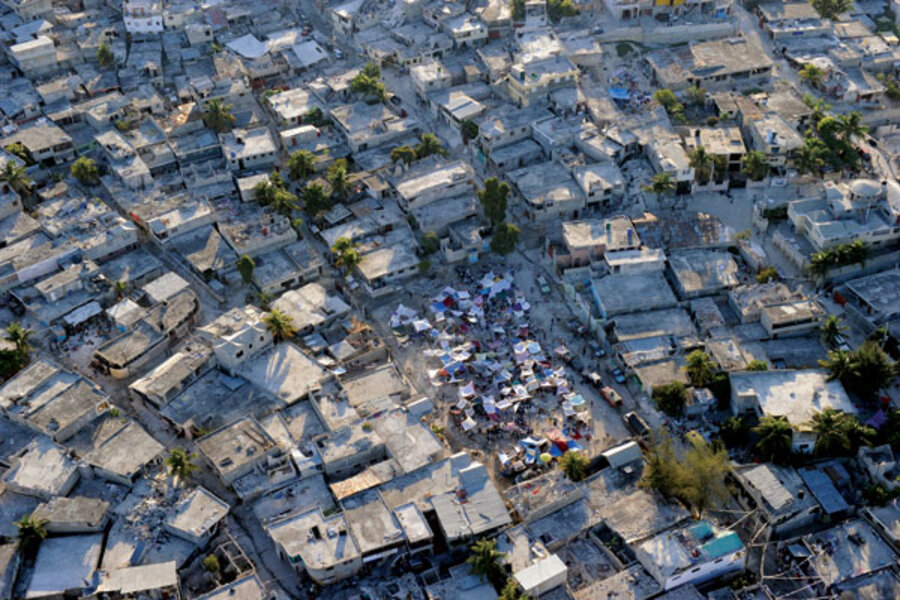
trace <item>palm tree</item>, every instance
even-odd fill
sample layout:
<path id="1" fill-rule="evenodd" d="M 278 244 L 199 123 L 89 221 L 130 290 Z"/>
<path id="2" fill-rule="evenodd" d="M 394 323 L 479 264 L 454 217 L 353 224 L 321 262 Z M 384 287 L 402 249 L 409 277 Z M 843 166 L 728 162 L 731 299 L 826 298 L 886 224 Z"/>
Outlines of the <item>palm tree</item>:
<path id="1" fill-rule="evenodd" d="M 895 364 L 878 343 L 873 340 L 867 340 L 854 351 L 852 355 L 853 370 L 849 381 L 851 389 L 863 399 L 870 399 L 876 395 L 878 391 L 891 385 L 896 375 Z"/>
<path id="2" fill-rule="evenodd" d="M 449 154 L 443 146 L 441 142 L 434 133 L 423 133 L 420 138 L 420 142 L 415 149 L 417 158 L 423 158 L 435 154 L 445 157 Z"/>
<path id="3" fill-rule="evenodd" d="M 830 350 L 827 355 L 827 358 L 819 361 L 819 365 L 829 371 L 828 380 L 832 380 L 845 381 L 854 374 L 855 367 L 853 357 L 849 352 L 842 350 Z"/>
<path id="4" fill-rule="evenodd" d="M 818 88 L 821 84 L 825 76 L 825 71 L 811 63 L 807 63 L 798 73 L 801 78 L 814 88 Z"/>
<path id="5" fill-rule="evenodd" d="M 764 154 L 758 150 L 751 150 L 743 156 L 742 172 L 754 181 L 760 181 L 765 178 L 769 170 L 769 164 Z"/>
<path id="6" fill-rule="evenodd" d="M 479 133 L 479 125 L 470 119 L 464 119 L 460 125 L 460 129 L 464 142 L 468 142 L 468 140 L 475 139 Z"/>
<path id="7" fill-rule="evenodd" d="M 689 152 L 688 156 L 690 165 L 695 171 L 697 181 L 702 185 L 708 183 L 712 174 L 712 167 L 714 163 L 714 157 L 702 146 L 698 146 Z"/>
<path id="8" fill-rule="evenodd" d="M 331 201 L 325 193 L 324 188 L 318 184 L 308 184 L 303 191 L 303 208 L 306 213 L 310 215 L 315 216 L 330 209 L 331 207 Z"/>
<path id="9" fill-rule="evenodd" d="M 845 423 L 846 414 L 832 408 L 827 408 L 813 415 L 810 425 L 812 429 L 816 434 L 815 453 L 819 456 L 829 456 L 849 452 L 851 445 L 848 429 Z"/>
<path id="10" fill-rule="evenodd" d="M 100 179 L 98 167 L 93 159 L 82 156 L 73 163 L 70 168 L 71 173 L 81 184 L 91 186 L 96 185 Z"/>
<path id="11" fill-rule="evenodd" d="M 784 417 L 772 416 L 763 416 L 753 430 L 759 437 L 755 447 L 759 455 L 766 461 L 783 462 L 791 455 L 793 430 L 788 422 Z"/>
<path id="12" fill-rule="evenodd" d="M 30 339 L 34 332 L 33 330 L 23 327 L 19 322 L 12 322 L 6 327 L 7 336 L 7 340 L 15 344 L 16 348 L 16 352 L 22 359 L 26 359 L 31 349 L 30 343 Z"/>
<path id="13" fill-rule="evenodd" d="M 289 176 L 295 181 L 307 178 L 314 171 L 317 160 L 315 154 L 308 150 L 298 150 L 290 155 L 287 165 Z"/>
<path id="14" fill-rule="evenodd" d="M 363 259 L 356 248 L 351 248 L 340 253 L 336 259 L 335 264 L 340 268 L 350 271 L 354 267 L 359 264 Z"/>
<path id="15" fill-rule="evenodd" d="M 33 180 L 27 175 L 25 167 L 17 164 L 12 160 L 7 160 L 0 174 L 0 181 L 7 183 L 9 187 L 21 196 L 26 194 L 29 190 Z"/>
<path id="16" fill-rule="evenodd" d="M 124 296 L 127 290 L 127 286 L 126 281 L 118 280 L 113 283 L 113 289 L 116 295 L 116 300 L 121 300 Z"/>
<path id="17" fill-rule="evenodd" d="M 14 523 L 18 531 L 17 535 L 20 545 L 19 549 L 24 554 L 28 554 L 32 553 L 47 535 L 46 526 L 48 520 L 36 517 L 32 515 L 26 515 Z"/>
<path id="18" fill-rule="evenodd" d="M 827 346 L 832 349 L 836 348 L 838 346 L 842 331 L 847 330 L 847 327 L 842 325 L 840 317 L 836 315 L 829 315 L 820 327 L 820 332 Z"/>
<path id="19" fill-rule="evenodd" d="M 832 107 L 825 100 L 816 98 L 809 94 L 804 94 L 803 101 L 807 107 L 811 109 L 810 120 L 814 129 L 825 116 L 826 116 Z"/>
<path id="20" fill-rule="evenodd" d="M 351 185 L 349 180 L 348 165 L 346 159 L 337 159 L 328 169 L 326 178 L 331 188 L 331 195 L 345 200 L 349 194 Z"/>
<path id="21" fill-rule="evenodd" d="M 496 549 L 497 544 L 495 540 L 478 540 L 471 548 L 471 553 L 466 561 L 470 566 L 472 573 L 492 583 L 502 581 L 503 573 L 500 563 L 504 555 Z"/>
<path id="22" fill-rule="evenodd" d="M 848 114 L 837 116 L 839 125 L 838 130 L 839 137 L 846 142 L 850 142 L 855 137 L 861 137 L 868 133 L 869 128 L 861 124 L 861 115 L 858 111 L 853 111 Z"/>
<path id="23" fill-rule="evenodd" d="M 175 479 L 176 483 L 188 481 L 194 472 L 200 468 L 192 461 L 197 460 L 197 455 L 192 453 L 187 452 L 184 448 L 177 447 L 171 449 L 165 461 L 167 467 L 170 475 Z"/>
<path id="24" fill-rule="evenodd" d="M 99 65 L 103 68 L 111 67 L 115 62 L 115 57 L 108 43 L 104 42 L 101 42 L 98 47 L 97 54 L 97 58 Z"/>
<path id="25" fill-rule="evenodd" d="M 402 162 L 409 166 L 417 159 L 417 153 L 413 148 L 407 145 L 403 145 L 392 149 L 390 156 L 392 163 Z"/>
<path id="26" fill-rule="evenodd" d="M 827 149 L 822 141 L 814 137 L 806 137 L 803 144 L 797 152 L 795 161 L 797 169 L 801 175 L 807 173 L 814 174 L 818 173 L 825 164 L 825 158 Z"/>
<path id="27" fill-rule="evenodd" d="M 203 116 L 204 123 L 210 128 L 217 133 L 225 133 L 231 130 L 231 128 L 236 119 L 234 115 L 231 113 L 232 105 L 224 102 L 221 98 L 214 98 L 206 102 L 206 110 Z"/>
<path id="28" fill-rule="evenodd" d="M 847 246 L 845 247 L 846 251 L 847 263 L 856 263 L 863 266 L 869 255 L 869 249 L 865 242 L 859 239 L 856 239 Z"/>
<path id="29" fill-rule="evenodd" d="M 575 482 L 581 481 L 585 476 L 588 463 L 588 460 L 582 453 L 570 450 L 564 454 L 560 462 L 560 467 L 569 479 Z"/>
<path id="30" fill-rule="evenodd" d="M 277 309 L 273 309 L 263 318 L 267 328 L 272 335 L 276 343 L 290 339 L 297 333 L 297 329 L 294 325 L 291 316 Z"/>
<path id="31" fill-rule="evenodd" d="M 647 192 L 655 194 L 658 203 L 661 202 L 662 196 L 667 194 L 675 190 L 676 186 L 671 176 L 668 172 L 660 172 L 653 176 L 649 184 L 644 185 L 642 189 Z"/>
<path id="32" fill-rule="evenodd" d="M 700 350 L 695 350 L 686 356 L 686 364 L 683 369 L 694 387 L 703 387 L 712 380 L 714 375 L 715 365 L 709 356 L 704 352 Z"/>
<path id="33" fill-rule="evenodd" d="M 245 254 L 238 259 L 236 265 L 237 269 L 241 276 L 245 284 L 249 284 L 251 282 L 253 273 L 255 266 L 255 262 L 249 255 Z"/>
<path id="34" fill-rule="evenodd" d="M 299 206 L 297 197 L 286 189 L 278 188 L 277 187 L 272 199 L 271 208 L 277 213 L 284 216 L 289 217 L 293 211 L 299 210 Z"/>

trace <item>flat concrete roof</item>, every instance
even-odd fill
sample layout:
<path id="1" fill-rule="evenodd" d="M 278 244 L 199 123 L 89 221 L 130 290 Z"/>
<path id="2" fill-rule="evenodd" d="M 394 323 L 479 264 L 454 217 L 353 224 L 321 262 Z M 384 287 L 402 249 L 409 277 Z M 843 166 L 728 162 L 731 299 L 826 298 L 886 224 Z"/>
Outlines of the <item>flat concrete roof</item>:
<path id="1" fill-rule="evenodd" d="M 201 438 L 196 442 L 196 446 L 226 480 L 230 480 L 236 473 L 240 473 L 247 464 L 259 462 L 275 446 L 274 442 L 262 428 L 256 420 L 251 417 L 245 417 Z"/>
<path id="2" fill-rule="evenodd" d="M 325 519 L 320 509 L 316 508 L 308 512 L 293 516 L 268 526 L 268 531 L 273 540 L 284 548 L 289 557 L 300 557 L 305 565 L 313 569 L 324 569 L 358 557 L 360 552 L 352 536 L 349 532 L 349 527 L 343 514 L 337 514 Z"/>
<path id="3" fill-rule="evenodd" d="M 194 537 L 202 537 L 206 534 L 220 521 L 226 516 L 230 508 L 228 504 L 214 495 L 203 487 L 199 487 L 181 500 L 176 504 L 172 513 L 165 522 L 168 528 L 185 532 Z"/>
<path id="4" fill-rule="evenodd" d="M 669 254 L 669 264 L 672 272 L 685 294 L 709 294 L 734 287 L 739 284 L 738 273 L 738 265 L 730 254 L 724 251 L 706 250 L 701 249 L 681 251 Z"/>
<path id="5" fill-rule="evenodd" d="M 751 372 L 731 373 L 731 388 L 739 395 L 755 396 L 763 415 L 784 416 L 794 428 L 806 428 L 815 414 L 827 408 L 833 408 L 848 414 L 857 414 L 857 409 L 850 399 L 839 381 L 828 381 L 826 370 L 777 370 L 761 372 Z"/>
<path id="6" fill-rule="evenodd" d="M 376 491 L 370 491 L 344 501 L 344 516 L 362 553 L 366 554 L 377 551 L 385 547 L 395 545 L 406 537 L 396 516 L 387 508 Z"/>
<path id="7" fill-rule="evenodd" d="M 615 330 L 617 338 L 621 341 L 664 335 L 679 337 L 695 336 L 696 332 L 692 320 L 686 310 L 679 308 L 659 310 L 616 316 L 615 321 Z"/>
<path id="8" fill-rule="evenodd" d="M 885 320 L 890 319 L 900 314 L 900 270 L 892 270 L 849 281 L 847 286 L 866 306 L 874 311 L 874 317 L 879 320 Z"/>
<path id="9" fill-rule="evenodd" d="M 296 346 L 288 342 L 282 342 L 241 366 L 239 370 L 240 375 L 275 397 L 287 403 L 291 403 L 306 397 L 310 390 L 318 388 L 322 381 L 331 376 L 328 372 Z"/>
<path id="10" fill-rule="evenodd" d="M 635 564 L 623 571 L 619 572 L 608 578 L 593 582 L 588 586 L 574 592 L 574 600 L 593 600 L 611 598 L 618 600 L 645 600 L 659 593 L 661 589 L 656 580 L 639 564 Z"/>
<path id="11" fill-rule="evenodd" d="M 98 564 L 103 545 L 103 533 L 98 534 L 57 537 L 45 539 L 40 545 L 31 580 L 25 595 L 26 599 L 62 596 L 67 592 L 76 591 L 80 594 L 84 589 L 92 587 L 93 575 Z"/>
<path id="12" fill-rule="evenodd" d="M 884 542 L 870 525 L 857 519 L 814 535 L 806 536 L 804 540 L 813 552 L 810 562 L 826 587 L 890 567 L 897 559 L 895 552 Z"/>
<path id="13" fill-rule="evenodd" d="M 93 450 L 85 456 L 86 462 L 116 474 L 129 478 L 135 475 L 139 470 L 162 454 L 164 446 L 143 429 L 140 425 L 133 420 L 123 424 L 117 419 L 119 426 L 106 430 L 105 435 L 94 440 L 96 444 Z"/>
<path id="14" fill-rule="evenodd" d="M 677 299 L 663 273 L 658 272 L 630 274 L 611 274 L 591 281 L 595 291 L 608 317 L 626 313 L 637 312 L 674 307 L 677 303 Z"/>
<path id="15" fill-rule="evenodd" d="M 64 495 L 67 491 L 65 486 L 77 472 L 77 464 L 69 457 L 66 449 L 52 442 L 49 438 L 40 437 L 29 444 L 20 456 L 16 458 L 13 465 L 3 476 L 3 481 L 42 496 L 49 497 Z"/>

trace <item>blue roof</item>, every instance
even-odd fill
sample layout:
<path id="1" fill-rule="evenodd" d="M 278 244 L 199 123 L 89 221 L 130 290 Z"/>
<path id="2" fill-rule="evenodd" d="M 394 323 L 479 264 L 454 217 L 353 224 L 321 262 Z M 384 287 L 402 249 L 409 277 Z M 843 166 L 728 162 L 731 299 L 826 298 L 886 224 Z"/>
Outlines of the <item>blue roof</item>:
<path id="1" fill-rule="evenodd" d="M 737 533 L 732 531 L 705 544 L 701 548 L 702 552 L 708 557 L 712 559 L 728 555 L 733 553 L 743 548 L 743 544 Z"/>
<path id="2" fill-rule="evenodd" d="M 701 541 L 710 537 L 714 534 L 711 524 L 707 521 L 703 520 L 696 523 L 688 528 L 688 531 L 695 540 Z"/>
<path id="3" fill-rule="evenodd" d="M 834 486 L 831 480 L 826 473 L 819 469 L 803 468 L 798 470 L 802 479 L 825 512 L 830 515 L 844 511 L 849 509 L 849 505 Z"/>

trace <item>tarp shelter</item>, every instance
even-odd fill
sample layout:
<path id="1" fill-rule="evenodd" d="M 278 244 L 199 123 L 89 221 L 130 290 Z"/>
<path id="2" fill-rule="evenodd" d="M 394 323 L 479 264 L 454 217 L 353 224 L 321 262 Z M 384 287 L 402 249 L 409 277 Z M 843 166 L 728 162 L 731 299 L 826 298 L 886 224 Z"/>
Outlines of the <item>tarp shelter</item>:
<path id="1" fill-rule="evenodd" d="M 268 46 L 251 34 L 248 34 L 230 41 L 226 45 L 227 47 L 241 56 L 250 59 L 257 59 L 268 53 Z"/>
<path id="2" fill-rule="evenodd" d="M 70 326 L 76 326 L 101 313 L 102 309 L 100 305 L 97 301 L 92 301 L 84 305 L 83 305 L 67 314 L 64 318 L 65 323 Z"/>

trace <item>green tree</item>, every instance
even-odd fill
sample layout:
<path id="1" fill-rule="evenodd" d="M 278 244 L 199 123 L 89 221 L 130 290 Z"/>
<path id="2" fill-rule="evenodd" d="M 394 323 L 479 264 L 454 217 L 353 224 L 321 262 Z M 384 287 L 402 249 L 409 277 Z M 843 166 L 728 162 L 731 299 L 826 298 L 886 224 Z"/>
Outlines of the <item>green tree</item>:
<path id="1" fill-rule="evenodd" d="M 838 347 L 843 332 L 847 330 L 847 327 L 843 325 L 840 317 L 836 315 L 829 315 L 819 328 L 821 334 L 824 342 L 829 348 L 834 349 Z"/>
<path id="2" fill-rule="evenodd" d="M 477 192 L 478 197 L 485 215 L 494 227 L 505 221 L 507 206 L 507 198 L 510 192 L 510 186 L 505 182 L 500 182 L 497 177 L 492 177 L 484 181 L 484 188 Z"/>
<path id="3" fill-rule="evenodd" d="M 507 579 L 497 600 L 525 600 L 525 596 L 523 595 L 517 581 L 511 577 Z"/>
<path id="4" fill-rule="evenodd" d="M 757 359 L 752 359 L 748 364 L 746 370 L 748 371 L 757 372 L 768 371 L 769 368 L 767 363 L 765 361 Z"/>
<path id="5" fill-rule="evenodd" d="M 180 447 L 169 449 L 169 454 L 165 461 L 167 467 L 170 475 L 174 478 L 176 482 L 184 482 L 189 480 L 194 472 L 200 468 L 192 461 L 197 460 L 197 455 L 189 452 Z"/>
<path id="6" fill-rule="evenodd" d="M 671 176 L 668 172 L 661 172 L 654 175 L 651 179 L 650 183 L 643 186 L 642 189 L 647 192 L 655 194 L 658 203 L 661 202 L 662 197 L 676 189 L 676 185 Z"/>
<path id="7" fill-rule="evenodd" d="M 104 41 L 99 44 L 96 55 L 97 61 L 102 68 L 109 68 L 115 64 L 115 57 L 108 43 Z"/>
<path id="8" fill-rule="evenodd" d="M 510 254 L 514 249 L 519 240 L 520 230 L 516 225 L 504 222 L 495 227 L 491 240 L 490 245 L 491 250 L 495 253 L 504 256 Z"/>
<path id="9" fill-rule="evenodd" d="M 18 165 L 13 160 L 8 160 L 0 171 L 0 181 L 4 182 L 20 196 L 24 196 L 29 193 L 33 180 L 27 175 L 25 167 Z"/>
<path id="10" fill-rule="evenodd" d="M 815 454 L 819 456 L 832 456 L 849 452 L 851 445 L 847 427 L 845 423 L 845 416 L 842 412 L 832 408 L 828 408 L 814 415 L 810 424 L 812 429 L 816 433 Z"/>
<path id="11" fill-rule="evenodd" d="M 666 88 L 662 88 L 655 91 L 652 98 L 661 105 L 669 113 L 680 111 L 683 111 L 683 106 L 672 91 Z"/>
<path id="12" fill-rule="evenodd" d="M 471 545 L 471 553 L 466 561 L 470 566 L 471 572 L 483 579 L 485 579 L 497 587 L 504 581 L 504 574 L 500 562 L 505 555 L 497 550 L 497 544 L 495 540 L 480 540 Z"/>
<path id="13" fill-rule="evenodd" d="M 819 88 L 825 76 L 825 72 L 823 70 L 812 63 L 807 63 L 798 73 L 801 78 L 814 88 Z"/>
<path id="14" fill-rule="evenodd" d="M 71 173 L 82 185 L 91 186 L 96 185 L 100 180 L 99 170 L 94 160 L 83 156 L 74 161 L 70 168 Z"/>
<path id="15" fill-rule="evenodd" d="M 479 125 L 470 119 L 463 119 L 460 126 L 461 135 L 465 141 L 472 140 L 478 137 L 479 133 Z"/>
<path id="16" fill-rule="evenodd" d="M 329 210 L 332 206 L 332 202 L 326 194 L 322 185 L 314 183 L 306 186 L 303 191 L 303 208 L 306 213 L 313 216 L 317 216 Z"/>
<path id="17" fill-rule="evenodd" d="M 692 85 L 685 90 L 685 95 L 690 103 L 696 105 L 703 104 L 705 101 L 707 93 L 705 89 L 701 88 L 696 85 Z"/>
<path id="18" fill-rule="evenodd" d="M 749 440 L 750 427 L 744 418 L 739 416 L 733 416 L 722 422 L 719 430 L 719 434 L 724 444 L 729 448 L 742 448 L 746 446 Z"/>
<path id="19" fill-rule="evenodd" d="M 377 63 L 370 61 L 363 66 L 361 73 L 365 75 L 374 79 L 381 79 L 381 72 L 380 67 Z"/>
<path id="20" fill-rule="evenodd" d="M 702 146 L 698 146 L 688 153 L 689 164 L 695 171 L 695 176 L 699 184 L 702 185 L 709 183 L 712 175 L 712 170 L 715 160 L 714 156 L 710 153 Z"/>
<path id="21" fill-rule="evenodd" d="M 208 572 L 215 574 L 220 571 L 220 562 L 215 554 L 209 554 L 203 559 L 202 564 L 204 569 Z"/>
<path id="22" fill-rule="evenodd" d="M 852 371 L 848 382 L 850 389 L 864 399 L 873 398 L 880 390 L 888 387 L 895 380 L 895 364 L 877 342 L 868 339 L 852 353 Z"/>
<path id="23" fill-rule="evenodd" d="M 47 535 L 46 526 L 49 520 L 36 517 L 27 514 L 13 524 L 17 527 L 17 535 L 19 542 L 19 550 L 26 555 L 33 555 L 37 548 Z"/>
<path id="24" fill-rule="evenodd" d="M 757 283 L 761 284 L 765 284 L 778 279 L 779 275 L 777 268 L 773 267 L 768 267 L 763 269 L 756 275 L 756 279 Z"/>
<path id="25" fill-rule="evenodd" d="M 317 127 L 324 127 L 328 122 L 324 115 L 322 109 L 317 106 L 314 106 L 303 115 L 303 122 Z"/>
<path id="26" fill-rule="evenodd" d="M 118 280 L 112 283 L 112 288 L 116 295 L 116 300 L 121 300 L 124 296 L 127 291 L 127 283 L 122 280 Z"/>
<path id="27" fill-rule="evenodd" d="M 811 4 L 818 14 L 824 19 L 834 20 L 839 15 L 853 8 L 853 4 L 852 0 L 810 0 Z"/>
<path id="28" fill-rule="evenodd" d="M 825 165 L 825 157 L 828 150 L 824 143 L 818 138 L 807 136 L 804 140 L 804 142 L 797 152 L 795 160 L 796 166 L 800 174 L 818 174 Z"/>
<path id="29" fill-rule="evenodd" d="M 683 369 L 694 387 L 702 387 L 708 384 L 713 379 L 715 370 L 715 365 L 709 356 L 701 350 L 695 350 L 686 356 L 686 364 Z"/>
<path id="30" fill-rule="evenodd" d="M 810 122 L 813 124 L 813 128 L 828 114 L 832 107 L 832 106 L 823 99 L 816 98 L 810 94 L 804 94 L 803 101 L 807 107 L 811 109 L 811 113 L 809 117 Z"/>
<path id="31" fill-rule="evenodd" d="M 291 316 L 277 309 L 272 309 L 264 318 L 267 329 L 273 336 L 275 343 L 293 338 L 297 332 L 297 328 L 295 327 Z"/>
<path id="32" fill-rule="evenodd" d="M 271 205 L 272 210 L 283 216 L 289 217 L 294 211 L 299 210 L 299 206 L 297 196 L 284 188 L 280 188 L 275 191 Z"/>
<path id="33" fill-rule="evenodd" d="M 764 460 L 783 464 L 792 453 L 793 430 L 788 422 L 784 417 L 776 416 L 763 416 L 753 430 L 759 437 L 755 447 L 756 451 Z"/>
<path id="34" fill-rule="evenodd" d="M 304 180 L 314 172 L 317 161 L 315 154 L 308 150 L 301 149 L 294 152 L 290 155 L 287 164 L 288 173 L 290 178 L 295 181 Z"/>
<path id="35" fill-rule="evenodd" d="M 415 162 L 417 158 L 416 150 L 406 144 L 392 149 L 390 156 L 392 163 L 403 162 L 408 166 Z"/>
<path id="36" fill-rule="evenodd" d="M 854 362 L 851 353 L 843 350 L 832 350 L 827 353 L 827 358 L 819 361 L 819 365 L 829 372 L 828 380 L 837 380 L 842 382 L 848 382 L 853 375 L 854 371 Z"/>
<path id="37" fill-rule="evenodd" d="M 207 101 L 205 107 L 205 112 L 203 116 L 203 120 L 207 127 L 218 133 L 225 133 L 230 131 L 236 119 L 231 111 L 233 107 L 219 98 L 214 98 Z"/>
<path id="38" fill-rule="evenodd" d="M 525 18 L 525 0 L 510 0 L 511 14 L 513 21 L 523 21 Z"/>
<path id="39" fill-rule="evenodd" d="M 560 462 L 560 467 L 569 479 L 575 482 L 581 481 L 585 476 L 589 460 L 580 452 L 570 450 L 563 455 Z"/>
<path id="40" fill-rule="evenodd" d="M 369 61 L 363 68 L 350 82 L 350 88 L 352 92 L 370 99 L 376 99 L 381 102 L 387 101 L 387 93 L 386 88 L 380 80 L 380 69 L 377 64 Z"/>
<path id="41" fill-rule="evenodd" d="M 329 167 L 327 171 L 326 178 L 330 186 L 332 196 L 342 199 L 347 199 L 351 186 L 349 178 L 348 164 L 346 160 L 342 158 L 334 161 Z"/>
<path id="42" fill-rule="evenodd" d="M 22 160 L 27 166 L 35 164 L 34 160 L 24 143 L 16 141 L 4 147 L 4 150 Z"/>
<path id="43" fill-rule="evenodd" d="M 729 498 L 730 494 L 725 480 L 727 475 L 731 470 L 731 464 L 727 452 L 722 448 L 717 448 L 707 443 L 700 437 L 691 438 L 691 445 L 684 457 L 684 480 L 682 486 L 682 496 L 691 505 L 697 516 L 701 517 L 708 508 L 715 507 Z"/>
<path id="44" fill-rule="evenodd" d="M 423 133 L 420 138 L 420 142 L 415 149 L 416 158 L 421 159 L 436 154 L 445 157 L 449 154 L 443 146 L 441 142 L 434 133 Z"/>
<path id="45" fill-rule="evenodd" d="M 426 255 L 431 255 L 438 251 L 440 246 L 440 241 L 435 231 L 428 231 L 423 234 L 421 238 L 421 245 L 423 250 Z"/>
<path id="46" fill-rule="evenodd" d="M 654 386 L 652 389 L 652 397 L 658 408 L 667 415 L 674 417 L 680 417 L 683 413 L 687 396 L 687 387 L 682 383 L 677 381 L 667 384 Z"/>
<path id="47" fill-rule="evenodd" d="M 255 268 L 255 261 L 248 254 L 244 254 L 238 258 L 236 265 L 237 269 L 241 276 L 245 284 L 251 284 L 253 272 Z"/>
<path id="48" fill-rule="evenodd" d="M 571 0 L 548 0 L 547 5 L 547 13 L 553 23 L 558 23 L 562 18 L 576 16 L 579 12 L 579 10 Z"/>
<path id="49" fill-rule="evenodd" d="M 680 495 L 684 477 L 683 467 L 676 452 L 671 438 L 667 433 L 663 433 L 654 443 L 649 450 L 643 477 L 640 483 L 642 487 L 656 490 L 666 497 L 671 498 Z"/>
<path id="50" fill-rule="evenodd" d="M 761 181 L 768 175 L 769 169 L 769 165 L 765 155 L 760 150 L 749 150 L 742 159 L 742 172 L 754 181 Z"/>
<path id="51" fill-rule="evenodd" d="M 851 112 L 837 117 L 839 123 L 838 134 L 843 141 L 847 142 L 851 142 L 854 137 L 863 137 L 870 129 L 861 123 L 861 114 L 855 110 Z"/>
<path id="52" fill-rule="evenodd" d="M 335 265 L 348 271 L 361 262 L 361 258 L 355 245 L 347 238 L 342 237 L 337 239 L 331 249 L 331 251 L 335 257 Z"/>

